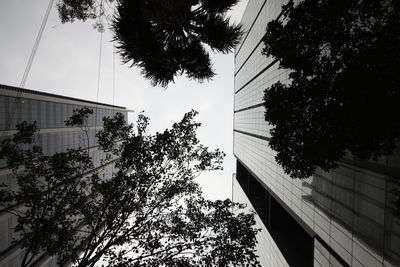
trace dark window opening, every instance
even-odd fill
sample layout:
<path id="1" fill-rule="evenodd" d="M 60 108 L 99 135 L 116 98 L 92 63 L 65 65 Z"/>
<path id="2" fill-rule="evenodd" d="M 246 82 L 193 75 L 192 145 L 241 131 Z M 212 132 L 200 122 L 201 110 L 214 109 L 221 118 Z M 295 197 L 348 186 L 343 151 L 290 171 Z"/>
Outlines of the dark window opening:
<path id="1" fill-rule="evenodd" d="M 314 251 L 313 239 L 280 204 L 247 170 L 238 160 L 237 163 L 237 167 L 236 178 L 243 190 L 266 227 L 288 263 L 290 266 L 303 267 L 313 266 L 313 249 Z"/>

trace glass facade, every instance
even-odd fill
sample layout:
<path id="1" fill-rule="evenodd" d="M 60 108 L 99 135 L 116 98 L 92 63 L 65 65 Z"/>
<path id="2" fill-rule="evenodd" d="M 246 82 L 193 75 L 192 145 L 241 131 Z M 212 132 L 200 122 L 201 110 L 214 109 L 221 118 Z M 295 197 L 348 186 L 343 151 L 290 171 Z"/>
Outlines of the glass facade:
<path id="1" fill-rule="evenodd" d="M 262 230 L 257 234 L 257 239 L 258 243 L 256 248 L 258 252 L 258 259 L 263 266 L 268 266 L 266 265 L 275 266 L 289 266 L 279 249 L 275 243 L 271 235 L 261 219 L 259 214 L 256 214 L 255 217 L 256 223 L 256 227 Z M 255 210 L 252 204 L 246 195 L 246 194 L 234 176 L 233 181 L 233 194 L 235 197 L 235 201 L 246 204 L 246 212 L 256 211 Z"/>
<path id="2" fill-rule="evenodd" d="M 126 118 L 128 110 L 122 107 L 76 99 L 23 89 L 8 86 L 4 85 L 0 85 L 0 142 L 15 132 L 15 125 L 25 121 L 30 122 L 37 121 L 40 130 L 36 141 L 42 147 L 43 151 L 46 155 L 50 155 L 60 152 L 64 152 L 69 148 L 79 148 L 88 149 L 92 156 L 95 167 L 101 167 L 101 160 L 104 156 L 101 151 L 97 150 L 95 138 L 95 134 L 102 126 L 102 118 L 105 116 L 111 116 L 117 112 L 122 112 Z M 24 253 L 15 240 L 19 239 L 18 234 L 14 232 L 14 228 L 17 222 L 16 217 L 8 213 L 0 213 L 0 266 L 20 266 Z M 88 126 L 88 131 L 89 143 L 85 132 L 79 128 L 67 128 L 64 123 L 73 113 L 73 109 L 83 108 L 84 106 L 93 110 L 94 114 L 89 117 Z M 0 183 L 4 183 L 11 190 L 18 190 L 16 182 L 11 172 L 7 167 L 5 160 L 0 161 Z M 40 266 L 47 267 L 56 266 L 56 258 L 43 256 L 37 259 L 37 262 L 33 266 Z M 106 174 L 110 174 L 112 169 L 112 163 L 104 166 Z"/>
<path id="3" fill-rule="evenodd" d="M 239 162 L 261 185 L 282 208 L 306 231 L 313 241 L 313 266 L 400 266 L 400 225 L 391 212 L 392 204 L 395 199 L 393 177 L 400 177 L 400 152 L 398 148 L 393 155 L 383 157 L 378 160 L 360 161 L 348 154 L 340 163 L 338 168 L 329 172 L 318 170 L 313 176 L 303 180 L 290 178 L 275 161 L 275 153 L 268 145 L 270 126 L 264 120 L 263 93 L 267 87 L 278 81 L 284 82 L 288 80 L 289 70 L 278 69 L 278 62 L 261 54 L 263 46 L 262 40 L 267 23 L 280 14 L 282 5 L 287 2 L 283 0 L 250 0 L 242 19 L 246 33 L 242 41 L 238 46 L 235 53 L 234 153 Z M 286 248 L 277 246 L 284 257 L 288 257 Z M 285 266 L 267 262 L 262 266 Z M 291 266 L 310 266 L 299 263 Z M 240 200 L 236 195 L 234 190 L 234 200 Z M 264 254 L 269 248 L 258 252 Z"/>

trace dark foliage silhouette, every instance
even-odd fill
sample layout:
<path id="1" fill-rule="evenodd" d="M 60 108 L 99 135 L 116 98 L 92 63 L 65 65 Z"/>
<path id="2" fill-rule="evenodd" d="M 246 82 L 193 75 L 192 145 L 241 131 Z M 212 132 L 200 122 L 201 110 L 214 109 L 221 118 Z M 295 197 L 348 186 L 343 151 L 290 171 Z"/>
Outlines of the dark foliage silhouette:
<path id="1" fill-rule="evenodd" d="M 62 23 L 69 22 L 73 22 L 76 20 L 80 20 L 84 21 L 88 19 L 92 19 L 96 18 L 101 11 L 100 6 L 95 0 L 79 0 L 81 1 L 73 0 L 61 0 L 57 5 L 57 9 Z"/>
<path id="2" fill-rule="evenodd" d="M 15 231 L 20 232 L 19 244 L 26 250 L 22 266 L 29 266 L 36 257 L 44 252 L 50 255 L 57 255 L 59 264 L 73 263 L 77 266 L 93 266 L 101 260 L 112 266 L 259 266 L 253 250 L 256 244 L 253 214 L 245 213 L 241 210 L 244 206 L 228 200 L 220 201 L 210 201 L 202 198 L 200 187 L 194 179 L 204 170 L 220 170 L 224 153 L 218 150 L 211 151 L 200 143 L 196 136 L 196 131 L 200 124 L 194 121 L 196 111 L 191 111 L 179 122 L 163 132 L 152 135 L 147 133 L 148 118 L 143 115 L 139 116 L 136 126 L 126 124 L 123 115 L 118 112 L 113 118 L 104 118 L 104 127 L 97 135 L 99 150 L 103 153 L 102 167 L 95 170 L 88 150 L 80 148 L 49 156 L 44 154 L 41 147 L 36 144 L 36 124 L 23 123 L 17 126 L 18 133 L 3 141 L 0 151 L 0 159 L 6 159 L 17 180 L 18 190 L 12 191 L 3 185 L 0 194 L 1 211 L 15 215 L 18 221 Z M 77 110 L 66 123 L 70 127 L 80 127 L 85 130 L 85 123 L 92 112 L 88 109 Z M 111 170 L 110 162 L 116 163 Z"/>
<path id="3" fill-rule="evenodd" d="M 319 1 L 305 0 L 296 5 L 291 1 L 283 7 L 283 13 L 281 17 L 268 23 L 265 37 L 263 54 L 274 57 L 278 60 L 280 68 L 290 70 L 288 81 L 277 82 L 265 90 L 265 118 L 272 126 L 270 145 L 277 153 L 276 160 L 291 177 L 305 178 L 313 174 L 317 166 L 326 171 L 337 166 L 337 162 L 348 152 L 361 159 L 374 159 L 392 152 L 400 136 L 400 104 L 400 2 L 393 0 L 351 0 L 345 1 L 323 0 Z"/>
<path id="4" fill-rule="evenodd" d="M 124 62 L 140 68 L 143 75 L 155 85 L 167 86 L 176 76 L 184 74 L 189 78 L 199 81 L 208 80 L 215 76 L 207 47 L 216 52 L 227 53 L 231 52 L 238 43 L 241 35 L 241 27 L 230 23 L 226 13 L 239 0 L 222 0 L 218 1 L 210 0 L 152 0 L 148 1 L 142 0 L 118 0 L 117 5 L 117 11 L 112 24 L 112 29 L 114 33 L 114 40 L 117 44 L 118 51 Z M 60 17 L 62 22 L 87 19 L 93 17 L 97 9 L 101 10 L 104 5 L 99 6 L 98 1 L 88 0 L 78 4 L 74 1 L 61 0 L 58 7 Z"/>

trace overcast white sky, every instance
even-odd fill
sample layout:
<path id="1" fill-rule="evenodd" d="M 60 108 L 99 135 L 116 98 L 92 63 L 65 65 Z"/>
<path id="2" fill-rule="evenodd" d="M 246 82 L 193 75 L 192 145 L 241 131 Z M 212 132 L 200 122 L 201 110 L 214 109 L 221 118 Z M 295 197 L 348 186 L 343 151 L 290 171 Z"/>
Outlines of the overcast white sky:
<path id="1" fill-rule="evenodd" d="M 137 69 L 122 65 L 118 55 L 115 56 L 115 104 L 137 111 L 144 110 L 146 115 L 150 117 L 151 131 L 161 131 L 182 118 L 183 114 L 191 109 L 199 111 L 197 119 L 203 124 L 198 133 L 201 142 L 210 147 L 219 148 L 227 154 L 224 164 L 225 171 L 202 174 L 199 179 L 206 197 L 213 199 L 223 199 L 231 196 L 231 177 L 235 170 L 235 160 L 233 156 L 233 134 L 232 130 L 233 116 L 233 81 L 234 59 L 233 54 L 225 55 L 211 55 L 217 75 L 211 82 L 199 83 L 180 77 L 166 89 L 159 87 L 152 87 L 149 82 L 142 77 Z M 100 34 L 92 28 L 92 22 L 68 24 L 61 24 L 56 11 L 53 7 L 28 78 L 25 88 L 89 100 L 96 101 Z M 46 10 L 49 0 L 0 0 L 0 84 L 19 86 L 26 65 Z M 110 30 L 106 30 L 103 37 L 99 102 L 112 103 L 113 51 L 112 36 Z M 230 13 L 234 22 L 239 22 L 248 0 L 242 0 Z M 136 112 L 129 118 L 134 121 Z"/>

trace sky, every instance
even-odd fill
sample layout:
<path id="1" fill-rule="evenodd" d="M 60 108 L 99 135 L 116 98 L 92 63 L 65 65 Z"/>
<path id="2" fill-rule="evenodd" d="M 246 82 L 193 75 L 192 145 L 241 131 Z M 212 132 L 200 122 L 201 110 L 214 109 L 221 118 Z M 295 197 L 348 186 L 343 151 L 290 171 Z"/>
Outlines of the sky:
<path id="1" fill-rule="evenodd" d="M 203 188 L 205 198 L 212 199 L 223 199 L 231 197 L 231 190 L 232 175 L 235 171 L 235 160 L 233 154 L 233 112 L 234 58 L 233 54 L 212 54 L 213 67 L 217 75 L 209 82 L 199 83 L 180 76 L 166 88 L 151 86 L 150 82 L 142 77 L 138 68 L 122 64 L 119 56 L 114 54 L 111 31 L 107 28 L 103 35 L 101 50 L 99 102 L 108 103 L 126 107 L 135 111 L 129 115 L 129 120 L 134 123 L 137 113 L 143 110 L 150 119 L 150 132 L 161 131 L 182 119 L 184 114 L 193 108 L 199 112 L 196 120 L 203 124 L 197 132 L 201 143 L 212 148 L 219 148 L 227 154 L 223 171 L 205 172 L 197 179 Z M 41 39 L 25 88 L 40 91 L 72 97 L 96 101 L 100 50 L 100 33 L 93 29 L 93 21 L 61 24 L 55 7 L 53 7 Z M 19 86 L 34 43 L 45 13 L 49 0 L 0 0 L 0 36 L 2 36 L 0 44 L 0 84 Z M 233 22 L 239 23 L 248 0 L 242 0 L 229 13 Z M 113 96 L 113 80 L 115 81 L 114 100 Z"/>

